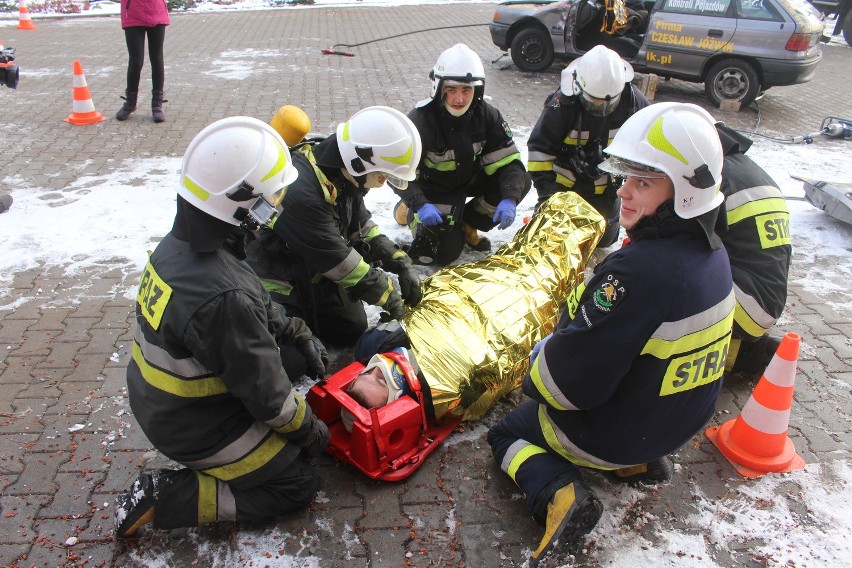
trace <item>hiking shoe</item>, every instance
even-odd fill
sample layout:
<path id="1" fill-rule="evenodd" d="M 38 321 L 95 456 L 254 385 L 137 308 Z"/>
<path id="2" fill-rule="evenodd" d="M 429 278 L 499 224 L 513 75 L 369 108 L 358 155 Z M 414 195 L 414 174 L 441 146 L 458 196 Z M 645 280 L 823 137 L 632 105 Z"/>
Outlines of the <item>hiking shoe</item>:
<path id="1" fill-rule="evenodd" d="M 547 506 L 547 514 L 545 532 L 537 550 L 531 554 L 529 565 L 535 568 L 546 556 L 563 553 L 572 554 L 578 550 L 584 536 L 594 528 L 602 514 L 603 506 L 592 490 L 580 480 L 576 480 L 556 491 Z"/>
<path id="2" fill-rule="evenodd" d="M 142 472 L 133 484 L 130 490 L 122 493 L 117 496 L 114 516 L 115 532 L 117 538 L 124 538 L 133 537 L 140 527 L 153 522 L 158 490 L 159 470 L 151 472 Z"/>
<path id="3" fill-rule="evenodd" d="M 394 207 L 393 212 L 393 216 L 395 220 L 399 225 L 404 226 L 408 226 L 408 215 L 409 209 L 401 199 Z"/>
<path id="4" fill-rule="evenodd" d="M 625 483 L 640 483 L 652 485 L 669 481 L 672 476 L 673 468 L 668 458 L 665 457 L 643 464 L 612 470 L 610 474 L 613 480 Z"/>

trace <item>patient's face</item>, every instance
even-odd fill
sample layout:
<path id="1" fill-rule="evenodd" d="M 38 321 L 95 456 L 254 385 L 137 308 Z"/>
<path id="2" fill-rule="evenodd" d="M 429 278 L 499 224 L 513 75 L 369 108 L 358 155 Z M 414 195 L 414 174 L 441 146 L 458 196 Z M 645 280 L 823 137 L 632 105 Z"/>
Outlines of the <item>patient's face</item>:
<path id="1" fill-rule="evenodd" d="M 350 385 L 348 393 L 366 408 L 376 408 L 384 406 L 387 402 L 388 392 L 388 388 L 380 369 L 374 368 L 368 372 L 362 373 L 357 376 Z"/>

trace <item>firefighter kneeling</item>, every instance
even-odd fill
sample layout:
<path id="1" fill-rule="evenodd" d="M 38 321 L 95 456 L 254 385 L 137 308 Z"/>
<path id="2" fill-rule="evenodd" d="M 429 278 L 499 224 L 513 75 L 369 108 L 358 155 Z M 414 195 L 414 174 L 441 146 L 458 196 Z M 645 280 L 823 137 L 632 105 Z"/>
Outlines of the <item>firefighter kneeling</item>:
<path id="1" fill-rule="evenodd" d="M 317 475 L 307 458 L 318 455 L 329 442 L 328 430 L 292 386 L 291 379 L 304 373 L 324 377 L 328 354 L 301 319 L 283 317 L 244 258 L 244 231 L 271 222 L 286 188 L 298 177 L 284 141 L 272 127 L 251 117 L 230 117 L 209 125 L 192 140 L 183 158 L 174 225 L 151 255 L 144 270 L 136 304 L 136 325 L 127 379 L 130 406 L 143 432 L 161 453 L 185 467 L 176 470 L 158 469 L 142 472 L 129 491 L 117 496 L 115 516 L 116 537 L 132 537 L 141 526 L 153 522 L 156 529 L 171 529 L 224 521 L 266 519 L 309 504 L 317 488 Z"/>
<path id="2" fill-rule="evenodd" d="M 672 469 L 667 456 L 688 441 L 713 415 L 732 327 L 735 302 L 728 257 L 714 230 L 723 198 L 720 188 L 723 155 L 712 117 L 695 105 L 663 103 L 641 109 L 627 120 L 605 152 L 610 156 L 601 169 L 627 179 L 617 192 L 621 199 L 620 222 L 631 241 L 598 264 L 591 280 L 574 291 L 553 332 L 533 349 L 531 370 L 522 383 L 523 392 L 531 398 L 502 419 L 487 435 L 497 463 L 525 493 L 527 508 L 546 530 L 531 560 L 532 566 L 557 549 L 572 552 L 603 514 L 601 502 L 583 480 L 578 466 L 608 471 L 615 480 L 657 483 L 670 479 Z"/>

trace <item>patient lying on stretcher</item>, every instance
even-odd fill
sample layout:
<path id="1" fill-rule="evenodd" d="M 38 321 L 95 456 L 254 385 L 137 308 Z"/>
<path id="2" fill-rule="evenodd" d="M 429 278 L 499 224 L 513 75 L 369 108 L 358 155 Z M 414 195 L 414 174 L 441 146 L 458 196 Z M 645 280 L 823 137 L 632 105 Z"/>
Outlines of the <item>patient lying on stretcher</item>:
<path id="1" fill-rule="evenodd" d="M 377 354 L 372 356 L 363 371 L 354 378 L 345 392 L 354 400 L 367 409 L 378 408 L 390 403 L 404 395 L 411 395 L 411 391 L 404 373 L 397 362 L 383 354 Z M 341 419 L 347 431 L 351 433 L 355 417 L 346 408 L 341 408 Z M 420 372 L 413 354 L 407 349 L 402 346 L 392 350 L 401 354 L 407 358 L 415 372 Z"/>

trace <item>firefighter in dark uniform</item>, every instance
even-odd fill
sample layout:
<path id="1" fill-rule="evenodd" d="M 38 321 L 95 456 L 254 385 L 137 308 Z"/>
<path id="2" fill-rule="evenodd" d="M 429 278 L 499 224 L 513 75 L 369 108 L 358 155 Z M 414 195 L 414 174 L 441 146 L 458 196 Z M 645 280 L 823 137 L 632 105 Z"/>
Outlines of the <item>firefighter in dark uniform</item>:
<path id="1" fill-rule="evenodd" d="M 416 180 L 404 191 L 396 190 L 401 200 L 393 212 L 398 223 L 410 226 L 413 238 L 409 254 L 416 263 L 446 265 L 459 258 L 466 242 L 473 250 L 487 252 L 491 247 L 489 240 L 479 235 L 477 230 L 506 229 L 514 222 L 517 205 L 531 189 L 531 179 L 524 166 L 508 125 L 498 110 L 484 101 L 484 68 L 478 55 L 465 44 L 456 44 L 440 55 L 430 75 L 432 83 L 431 97 L 420 102 L 409 114 L 421 135 L 424 149 Z"/>
<path id="2" fill-rule="evenodd" d="M 726 196 L 725 205 L 728 229 L 720 235 L 729 255 L 737 303 L 735 312 L 732 341 L 726 366 L 726 372 L 759 378 L 777 349 L 781 340 L 768 333 L 782 313 L 786 303 L 788 275 L 792 253 L 789 212 L 782 193 L 772 178 L 744 153 L 752 146 L 752 140 L 718 122 L 716 126 L 725 154 L 722 175 L 722 192 Z"/>
<path id="3" fill-rule="evenodd" d="M 695 105 L 662 103 L 647 107 L 627 120 L 606 152 L 611 157 L 601 165 L 612 174 L 628 178 L 618 191 L 621 198 L 620 223 L 632 241 L 600 262 L 589 282 L 573 290 L 552 335 L 533 349 L 531 370 L 522 383 L 523 392 L 531 398 L 506 416 L 487 434 L 496 462 L 525 493 L 528 511 L 546 527 L 544 537 L 530 560 L 534 566 L 558 544 L 570 550 L 594 527 L 602 513 L 602 504 L 583 480 L 577 466 L 609 471 L 616 480 L 660 482 L 672 476 L 667 455 L 679 448 L 706 424 L 714 412 L 730 338 L 735 302 L 728 258 L 714 229 L 723 198 L 720 192 L 722 152 L 710 115 Z"/>
<path id="4" fill-rule="evenodd" d="M 254 229 L 273 215 L 278 196 L 297 175 L 283 140 L 269 125 L 250 117 L 230 117 L 209 125 L 192 140 L 183 159 L 175 220 L 172 228 L 149 257 L 137 295 L 135 333 L 127 376 L 129 403 L 144 434 L 163 455 L 185 466 L 178 470 L 159 469 L 142 472 L 129 491 L 117 496 L 115 516 L 116 536 L 132 537 L 140 527 L 153 521 L 155 529 L 171 529 L 224 521 L 267 519 L 309 504 L 317 487 L 317 475 L 307 458 L 318 455 L 330 440 L 328 431 L 293 388 L 279 354 L 279 343 L 294 345 L 307 357 L 310 374 L 323 377 L 328 354 L 301 319 L 284 317 L 274 305 L 243 257 L 244 227 Z"/>
<path id="5" fill-rule="evenodd" d="M 584 197 L 609 223 L 598 246 L 609 246 L 617 239 L 619 231 L 618 218 L 619 206 L 616 192 L 618 185 L 610 175 L 600 170 L 599 165 L 604 159 L 603 149 L 609 145 L 625 120 L 640 109 L 649 105 L 643 94 L 630 83 L 634 74 L 632 67 L 611 50 L 603 46 L 596 46 L 580 58 L 573 61 L 562 71 L 560 88 L 549 97 L 528 141 L 528 168 L 537 191 L 539 205 L 556 192 L 573 191 Z"/>
<path id="6" fill-rule="evenodd" d="M 282 211 L 272 229 L 263 229 L 256 240 L 247 245 L 248 260 L 276 301 L 286 305 L 288 313 L 304 318 L 316 334 L 329 343 L 343 346 L 353 344 L 367 328 L 367 316 L 362 301 L 380 307 L 394 319 L 400 319 L 404 312 L 403 302 L 415 307 L 422 297 L 419 276 L 406 253 L 379 230 L 364 202 L 366 192 L 389 181 L 396 187 L 404 187 L 414 176 L 421 151 L 420 139 L 415 127 L 404 114 L 388 107 L 369 107 L 358 112 L 347 122 L 339 125 L 336 132 L 318 143 L 302 145 L 292 158 L 300 178 L 289 188 L 282 204 Z M 398 286 L 385 270 L 398 274 Z"/>

